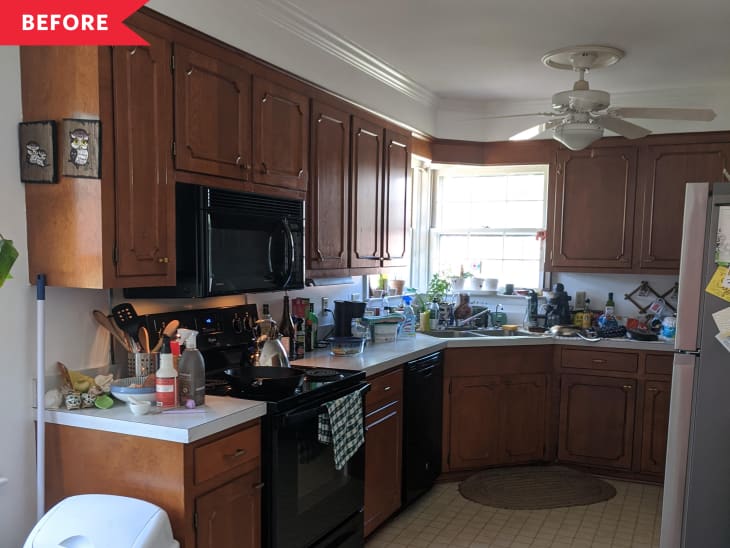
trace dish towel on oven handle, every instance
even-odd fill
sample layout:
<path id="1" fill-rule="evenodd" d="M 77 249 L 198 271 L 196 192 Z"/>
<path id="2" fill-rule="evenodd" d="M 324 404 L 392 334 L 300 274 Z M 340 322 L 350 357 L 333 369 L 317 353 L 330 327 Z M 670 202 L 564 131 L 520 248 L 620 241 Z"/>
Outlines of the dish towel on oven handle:
<path id="1" fill-rule="evenodd" d="M 364 435 L 362 401 L 361 391 L 357 391 L 324 404 L 325 410 L 318 415 L 318 438 L 321 443 L 333 445 L 335 465 L 337 470 L 342 469 L 347 462 L 364 442 Z"/>

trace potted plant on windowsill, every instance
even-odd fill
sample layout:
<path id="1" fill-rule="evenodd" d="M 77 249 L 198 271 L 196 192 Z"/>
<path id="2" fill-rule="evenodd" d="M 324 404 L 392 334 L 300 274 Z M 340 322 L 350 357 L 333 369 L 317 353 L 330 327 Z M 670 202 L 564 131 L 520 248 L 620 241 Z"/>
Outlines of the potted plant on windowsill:
<path id="1" fill-rule="evenodd" d="M 429 283 L 427 291 L 427 296 L 430 301 L 436 300 L 438 303 L 443 302 L 450 288 L 450 284 L 448 279 L 437 274 L 434 274 Z"/>

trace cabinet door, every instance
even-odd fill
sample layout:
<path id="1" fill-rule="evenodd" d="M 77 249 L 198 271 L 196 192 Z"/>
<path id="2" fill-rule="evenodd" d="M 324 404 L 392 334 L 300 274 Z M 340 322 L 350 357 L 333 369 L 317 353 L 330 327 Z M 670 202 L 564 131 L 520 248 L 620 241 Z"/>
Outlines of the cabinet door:
<path id="1" fill-rule="evenodd" d="M 546 375 L 511 375 L 503 378 L 500 399 L 500 460 L 507 463 L 527 462 L 544 458 L 545 448 L 546 413 Z"/>
<path id="2" fill-rule="evenodd" d="M 492 376 L 481 377 L 452 377 L 450 388 L 450 432 L 448 464 L 450 470 L 469 469 L 476 469 L 499 462 L 499 442 L 500 422 L 499 404 L 500 378 Z"/>
<path id="3" fill-rule="evenodd" d="M 704 143 L 706 144 L 649 145 L 640 150 L 639 183 L 639 195 L 636 215 L 640 237 L 638 267 L 642 269 L 664 269 L 679 270 L 686 182 L 715 182 L 723 180 L 723 168 L 727 168 L 730 155 L 730 143 Z"/>
<path id="4" fill-rule="evenodd" d="M 402 439 L 402 402 L 398 400 L 385 405 L 375 412 L 368 414 L 366 421 L 365 469 L 364 533 L 367 536 L 396 511 L 400 508 L 401 498 Z"/>
<path id="5" fill-rule="evenodd" d="M 309 101 L 307 97 L 291 90 L 258 77 L 254 77 L 253 131 L 254 151 L 254 181 L 266 185 L 302 191 L 307 191 L 308 164 Z"/>
<path id="6" fill-rule="evenodd" d="M 641 471 L 657 474 L 663 474 L 665 466 L 671 387 L 671 381 L 647 381 L 644 392 L 643 428 L 641 462 Z"/>
<path id="7" fill-rule="evenodd" d="M 383 266 L 406 266 L 409 262 L 408 257 L 410 229 L 409 231 L 408 183 L 410 174 L 410 136 L 387 130 L 385 134 L 384 182 L 383 261 Z"/>
<path id="8" fill-rule="evenodd" d="M 196 548 L 259 548 L 261 544 L 261 504 L 259 476 L 259 468 L 249 473 L 231 481 L 195 499 L 196 525 Z"/>
<path id="9" fill-rule="evenodd" d="M 171 44 L 165 39 L 135 27 L 135 31 L 151 44 L 146 47 L 113 47 L 113 85 L 115 149 L 116 272 L 126 287 L 162 285 L 175 285 L 174 227 L 174 180 L 171 149 L 173 121 L 172 102 L 172 77 L 170 72 Z"/>
<path id="10" fill-rule="evenodd" d="M 635 407 L 635 381 L 628 379 L 575 375 L 563 375 L 561 381 L 560 416 L 558 458 L 562 461 L 602 466 L 629 470 L 631 466 Z"/>
<path id="11" fill-rule="evenodd" d="M 350 256 L 350 266 L 354 268 L 380 266 L 382 251 L 381 245 L 383 216 L 382 203 L 382 172 L 383 128 L 371 122 L 354 117 L 352 128 L 351 227 Z"/>
<path id="12" fill-rule="evenodd" d="M 245 69 L 226 57 L 227 52 L 221 52 L 220 57 L 205 54 L 175 43 L 175 113 L 176 165 L 178 169 L 212 175 L 246 180 L 250 179 L 251 149 L 251 76 Z"/>
<path id="13" fill-rule="evenodd" d="M 311 138 L 312 150 L 311 173 L 308 196 L 309 216 L 309 238 L 308 269 L 313 270 L 347 269 L 348 263 L 349 192 L 350 122 L 350 115 L 346 112 L 315 101 L 312 106 L 312 121 Z"/>
<path id="14" fill-rule="evenodd" d="M 568 151 L 562 150 L 558 152 L 555 192 L 554 230 L 550 264 L 557 269 L 580 268 L 585 270 L 616 269 L 631 269 L 636 172 L 636 149 L 632 147 L 607 147 L 580 151 Z"/>

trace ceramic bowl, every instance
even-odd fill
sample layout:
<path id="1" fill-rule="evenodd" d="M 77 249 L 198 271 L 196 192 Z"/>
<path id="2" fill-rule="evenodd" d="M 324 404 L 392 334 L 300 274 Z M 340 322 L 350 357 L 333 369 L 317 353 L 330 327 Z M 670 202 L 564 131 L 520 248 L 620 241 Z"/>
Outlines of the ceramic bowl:
<path id="1" fill-rule="evenodd" d="M 156 401 L 155 387 L 141 387 L 144 381 L 146 377 L 142 376 L 130 377 L 116 380 L 112 382 L 111 389 L 111 394 L 116 398 L 125 402 L 129 402 L 129 395 L 133 396 L 136 400 L 152 402 Z M 139 385 L 140 387 L 132 387 L 129 385 Z"/>
<path id="2" fill-rule="evenodd" d="M 149 401 L 139 400 L 136 402 L 129 402 L 128 406 L 134 415 L 139 416 L 147 414 L 150 410 L 153 404 Z"/>

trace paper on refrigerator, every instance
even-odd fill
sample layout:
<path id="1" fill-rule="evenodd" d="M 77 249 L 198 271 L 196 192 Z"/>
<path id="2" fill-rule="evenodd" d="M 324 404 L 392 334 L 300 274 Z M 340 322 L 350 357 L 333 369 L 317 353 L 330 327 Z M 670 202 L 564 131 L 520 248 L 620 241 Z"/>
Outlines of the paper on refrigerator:
<path id="1" fill-rule="evenodd" d="M 723 346 L 726 350 L 730 352 L 730 307 L 728 307 L 713 313 L 712 316 L 715 323 L 719 331 L 715 336 L 715 337 Z"/>
<path id="2" fill-rule="evenodd" d="M 715 254 L 715 262 L 719 265 L 730 266 L 730 206 L 719 206 L 718 223 L 717 236 Z"/>

